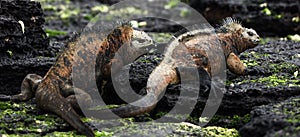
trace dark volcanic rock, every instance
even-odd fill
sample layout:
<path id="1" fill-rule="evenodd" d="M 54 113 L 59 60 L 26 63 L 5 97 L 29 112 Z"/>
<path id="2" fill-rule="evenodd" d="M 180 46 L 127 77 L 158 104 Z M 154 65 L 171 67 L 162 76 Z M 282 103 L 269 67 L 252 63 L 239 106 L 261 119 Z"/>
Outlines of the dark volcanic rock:
<path id="1" fill-rule="evenodd" d="M 112 104 L 116 104 L 125 103 L 120 97 L 119 99 L 120 96 L 124 98 L 134 98 L 128 94 L 131 91 L 135 92 L 135 94 L 143 95 L 147 94 L 146 93 L 145 89 L 148 78 L 150 74 L 161 61 L 163 56 L 160 54 L 151 54 L 149 55 L 143 55 L 137 59 L 137 60 L 130 64 L 124 67 L 118 74 L 114 75 L 113 80 L 113 81 L 117 81 L 114 84 L 118 83 L 118 85 L 114 85 L 110 81 L 104 88 L 104 92 L 102 96 L 106 102 L 107 103 Z M 117 87 L 117 91 L 111 89 L 116 89 Z M 99 84 L 98 87 L 100 86 Z"/>
<path id="2" fill-rule="evenodd" d="M 158 136 L 156 137 L 163 136 L 167 136 L 171 135 L 175 137 L 185 136 L 189 136 L 193 137 L 193 136 L 197 137 L 202 136 L 211 136 L 207 132 L 199 127 L 198 126 L 186 123 L 141 123 L 143 124 L 138 124 L 134 126 L 119 128 L 121 129 L 114 130 L 114 135 L 112 136 L 128 136 L 143 137 Z M 229 135 L 233 135 L 235 134 L 231 134 Z"/>
<path id="3" fill-rule="evenodd" d="M 21 83 L 25 76 L 29 73 L 35 73 L 39 74 L 43 76 L 48 70 L 54 61 L 54 57 L 59 50 L 62 44 L 56 43 L 49 47 L 49 41 L 44 30 L 43 29 L 43 25 L 45 21 L 43 11 L 41 7 L 40 3 L 28 0 L 1 0 L 0 7 L 0 73 L 0 94 L 15 94 L 19 92 Z M 24 24 L 24 27 L 21 26 Z"/>
<path id="4" fill-rule="evenodd" d="M 9 58 L 1 58 L 0 61 L 0 89 L 0 94 L 4 94 L 11 95 L 19 93 L 20 91 L 21 84 L 26 75 L 30 73 L 35 73 L 44 76 L 45 74 L 49 69 L 52 65 L 55 59 L 54 58 L 44 57 L 37 57 L 35 58 L 31 58 L 14 60 Z"/>
<path id="5" fill-rule="evenodd" d="M 110 5 L 115 4 L 123 0 L 96 0 L 104 4 L 109 4 Z"/>
<path id="6" fill-rule="evenodd" d="M 260 106 L 261 107 L 256 107 L 251 113 L 251 121 L 245 125 L 240 129 L 240 133 L 242 137 L 262 136 L 272 137 L 277 136 L 295 136 L 295 137 L 300 135 L 299 124 L 300 126 L 300 117 L 299 113 L 300 107 L 300 96 L 296 96 L 286 100 L 283 102 Z"/>
<path id="7" fill-rule="evenodd" d="M 229 113 L 238 114 L 251 111 L 252 107 L 273 102 L 280 101 L 284 100 L 292 96 L 300 95 L 299 76 L 294 74 L 299 73 L 300 67 L 299 63 L 300 59 L 298 56 L 300 47 L 300 42 L 284 41 L 274 41 L 265 45 L 261 45 L 256 48 L 247 51 L 240 56 L 243 61 L 247 64 L 250 71 L 253 71 L 245 76 L 239 76 L 239 77 L 228 74 L 228 80 L 234 83 L 228 85 L 228 89 L 224 96 L 223 100 L 224 106 L 219 109 L 220 113 Z"/>
<path id="8" fill-rule="evenodd" d="M 296 0 L 287 0 L 283 1 L 271 0 L 253 0 L 249 1 L 243 0 L 229 0 L 225 1 L 213 0 L 191 0 L 190 5 L 197 10 L 203 14 L 210 23 L 215 24 L 217 23 L 225 17 L 232 16 L 241 19 L 243 24 L 247 27 L 255 28 L 258 33 L 264 36 L 285 36 L 291 34 L 297 34 L 300 30 L 300 26 L 299 21 L 295 21 L 295 18 L 299 18 L 300 8 L 300 2 Z"/>
<path id="9" fill-rule="evenodd" d="M 0 35 L 0 45 L 1 51 L 0 49 L 1 56 L 10 56 L 14 57 L 19 55 L 27 55 L 31 57 L 35 55 L 44 56 L 42 55 L 49 56 L 53 55 L 53 53 L 45 51 L 49 45 L 49 41 L 43 29 L 43 25 L 45 21 L 43 11 L 41 7 L 40 3 L 28 0 L 1 0 L 0 9 L 0 26 L 1 30 Z M 8 55 L 6 51 L 11 51 L 12 55 Z M 24 24 L 24 28 L 21 27 L 22 22 Z"/>

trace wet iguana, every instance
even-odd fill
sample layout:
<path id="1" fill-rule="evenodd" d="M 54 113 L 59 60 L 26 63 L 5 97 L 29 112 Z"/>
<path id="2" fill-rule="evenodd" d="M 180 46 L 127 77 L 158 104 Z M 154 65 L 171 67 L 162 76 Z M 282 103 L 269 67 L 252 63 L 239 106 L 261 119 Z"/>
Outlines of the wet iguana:
<path id="1" fill-rule="evenodd" d="M 96 63 L 101 64 L 98 76 L 101 77 L 105 77 L 110 75 L 110 71 L 107 71 L 111 66 L 112 59 L 114 55 L 122 45 L 129 51 L 136 51 L 129 54 L 138 54 L 136 48 L 141 48 L 138 46 L 148 46 L 152 44 L 152 39 L 143 31 L 134 30 L 128 23 L 123 23 L 121 26 L 115 29 L 102 41 L 97 31 L 98 30 L 92 30 L 84 34 L 76 37 L 71 40 L 57 58 L 55 63 L 49 70 L 46 75 L 42 77 L 36 74 L 28 74 L 23 81 L 21 87 L 21 93 L 13 96 L 2 96 L 2 99 L 8 98 L 13 101 L 26 101 L 34 97 L 36 98 L 37 105 L 42 109 L 48 111 L 53 112 L 61 117 L 82 134 L 90 137 L 94 136 L 93 131 L 83 123 L 79 116 L 74 108 L 79 108 L 76 99 L 85 102 L 88 106 L 92 101 L 90 95 L 83 91 L 77 89 L 76 91 L 80 95 L 75 98 L 72 80 L 72 66 L 76 63 L 80 63 L 80 61 L 86 61 L 89 59 L 89 55 L 97 55 L 97 61 L 102 61 Z M 75 54 L 82 54 L 86 55 L 85 58 L 74 60 Z M 95 68 L 90 68 L 87 70 L 95 70 Z M 78 52 L 79 48 L 85 49 Z M 96 46 L 89 46 L 94 45 Z"/>
<path id="2" fill-rule="evenodd" d="M 129 117 L 150 112 L 156 105 L 160 95 L 169 84 L 174 84 L 179 83 L 180 77 L 176 69 L 179 67 L 190 67 L 203 68 L 211 77 L 222 70 L 221 69 L 220 64 L 225 61 L 227 68 L 232 72 L 239 75 L 243 75 L 247 70 L 238 56 L 240 53 L 248 49 L 256 47 L 261 39 L 255 30 L 242 27 L 242 25 L 235 19 L 229 17 L 224 20 L 224 24 L 215 30 L 195 30 L 195 32 L 187 32 L 177 37 L 178 45 L 170 45 L 165 49 L 163 61 L 153 70 L 148 79 L 146 89 L 147 93 L 146 97 L 130 104 L 109 110 L 103 110 L 103 113 L 107 113 L 107 111 L 111 111 L 121 117 Z M 223 55 L 224 53 L 225 60 L 216 56 L 210 59 L 205 51 L 218 49 L 220 47 Z M 191 60 L 187 60 L 182 57 L 191 55 Z"/>

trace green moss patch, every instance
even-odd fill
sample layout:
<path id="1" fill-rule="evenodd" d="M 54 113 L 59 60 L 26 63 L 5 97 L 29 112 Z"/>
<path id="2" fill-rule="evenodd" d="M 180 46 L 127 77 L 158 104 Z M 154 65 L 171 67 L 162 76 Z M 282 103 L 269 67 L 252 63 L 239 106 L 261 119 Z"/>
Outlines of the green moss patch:
<path id="1" fill-rule="evenodd" d="M 250 120 L 250 114 L 247 114 L 243 116 L 236 115 L 230 116 L 215 115 L 211 120 L 209 123 L 209 125 L 220 125 L 221 123 L 222 127 L 227 128 L 233 128 L 238 129 L 242 126 L 249 122 Z"/>
<path id="2" fill-rule="evenodd" d="M 172 37 L 172 34 L 168 33 L 149 33 L 149 34 L 153 39 L 155 41 L 159 43 L 166 43 L 170 41 Z"/>
<path id="3" fill-rule="evenodd" d="M 51 114 L 42 114 L 38 112 L 39 109 L 34 104 L 22 103 L 0 102 L 1 109 L 0 114 L 0 129 L 3 129 L 3 134 L 11 133 L 18 134 L 41 134 L 49 132 L 56 130 L 63 129 L 64 129 L 70 126 L 69 125 L 65 123 L 62 119 L 55 115 Z"/>
<path id="4" fill-rule="evenodd" d="M 46 29 L 45 31 L 48 37 L 49 36 L 50 37 L 62 35 L 67 35 L 67 32 L 58 30 Z"/>
<path id="5" fill-rule="evenodd" d="M 287 77 L 283 76 L 279 76 L 275 74 L 273 74 L 273 75 L 265 77 L 255 78 L 256 79 L 245 80 L 241 82 L 239 82 L 239 84 L 248 83 L 258 83 L 263 84 L 270 87 L 283 86 L 290 86 L 288 87 L 298 86 L 297 83 L 300 82 L 296 79 L 294 79 Z"/>
<path id="6" fill-rule="evenodd" d="M 235 129 L 228 129 L 220 127 L 216 127 L 215 126 L 211 127 L 207 127 L 203 129 L 204 134 L 205 133 L 204 137 L 239 137 L 238 131 Z"/>

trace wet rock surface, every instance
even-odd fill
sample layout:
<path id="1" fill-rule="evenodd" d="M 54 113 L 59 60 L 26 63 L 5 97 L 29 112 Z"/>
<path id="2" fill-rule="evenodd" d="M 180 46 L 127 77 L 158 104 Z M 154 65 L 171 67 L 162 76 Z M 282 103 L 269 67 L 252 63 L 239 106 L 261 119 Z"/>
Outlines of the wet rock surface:
<path id="1" fill-rule="evenodd" d="M 55 131 L 66 131 L 70 130 L 70 126 L 64 122 L 64 120 L 55 115 L 51 114 L 48 114 L 42 111 L 38 108 L 33 100 L 32 100 L 25 103 L 14 103 L 0 102 L 1 106 L 1 110 L 0 119 L 1 126 L 0 133 L 15 134 L 25 134 L 33 136 L 39 136 L 39 134 L 35 134 L 40 132 L 40 135 L 45 135 L 47 133 Z"/>
<path id="2" fill-rule="evenodd" d="M 45 136 L 49 137 L 58 136 L 77 136 L 83 137 L 82 135 L 78 135 L 78 133 L 71 128 L 64 120 L 53 114 L 46 113 L 37 108 L 33 100 L 25 103 L 11 103 L 0 102 L 2 110 L 0 114 L 0 122 L 6 124 L 1 126 L 0 133 L 7 135 L 12 135 L 16 134 L 24 136 Z M 92 126 L 97 125 L 101 127 L 100 131 L 95 130 L 96 136 L 142 136 L 167 136 L 171 134 L 174 136 L 204 136 L 206 137 L 222 135 L 222 136 L 227 137 L 238 136 L 238 131 L 234 129 L 225 128 L 212 126 L 212 127 L 203 128 L 199 126 L 188 123 L 161 123 L 157 122 L 139 123 L 134 123 L 132 118 L 111 120 L 97 120 L 82 118 L 86 123 Z"/>
<path id="3" fill-rule="evenodd" d="M 244 76 L 236 77 L 228 74 L 228 80 L 229 84 L 227 94 L 225 92 L 224 101 L 230 104 L 232 108 L 236 107 L 237 111 L 233 113 L 243 112 L 244 111 L 249 112 L 253 107 L 261 104 L 265 104 L 277 101 L 281 101 L 286 99 L 292 96 L 296 96 L 300 94 L 299 82 L 300 80 L 298 75 L 296 75 L 299 71 L 299 59 L 298 55 L 300 47 L 300 42 L 284 41 L 274 41 L 267 44 L 258 46 L 257 48 L 249 50 L 245 52 L 240 55 L 241 58 L 248 67 L 249 70 L 248 75 Z M 224 112 L 229 109 L 225 106 Z M 229 101 L 225 100 L 228 96 Z M 240 100 L 236 103 L 235 100 Z"/>

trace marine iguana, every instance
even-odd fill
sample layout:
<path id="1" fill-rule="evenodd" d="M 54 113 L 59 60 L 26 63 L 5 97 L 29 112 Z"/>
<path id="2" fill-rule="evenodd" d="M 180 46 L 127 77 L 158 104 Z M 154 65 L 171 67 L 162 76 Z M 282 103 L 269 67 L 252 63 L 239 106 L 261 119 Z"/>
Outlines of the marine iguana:
<path id="1" fill-rule="evenodd" d="M 228 69 L 235 74 L 242 75 L 246 73 L 246 69 L 243 63 L 238 56 L 238 54 L 248 49 L 256 47 L 261 39 L 255 30 L 243 27 L 238 20 L 229 17 L 223 20 L 223 24 L 215 30 L 196 30 L 193 32 L 188 32 L 178 36 L 175 40 L 178 42 L 178 45 L 170 45 L 165 49 L 163 61 L 153 70 L 148 79 L 146 88 L 147 94 L 141 99 L 131 104 L 108 110 L 102 110 L 98 113 L 106 113 L 110 111 L 121 117 L 130 117 L 150 112 L 156 105 L 160 95 L 169 84 L 175 84 L 180 82 L 179 73 L 175 70 L 179 67 L 192 67 L 201 68 L 208 72 L 211 77 L 223 70 L 220 66 L 221 62 L 225 62 Z M 224 54 L 225 60 L 217 56 L 213 58 L 208 58 L 206 51 L 209 50 L 215 50 L 221 47 L 222 54 Z M 184 59 L 184 56 L 191 56 L 190 60 Z M 210 31 L 212 31 L 217 32 L 215 34 Z M 97 118 L 97 115 L 93 116 Z"/>
<path id="2" fill-rule="evenodd" d="M 212 67 L 217 67 L 221 59 L 208 60 L 204 49 L 197 45 L 207 43 L 210 49 L 216 48 L 215 46 L 221 45 L 221 47 L 224 51 L 227 67 L 232 72 L 241 75 L 245 73 L 245 67 L 238 57 L 238 54 L 250 48 L 257 46 L 259 41 L 259 37 L 253 29 L 249 29 L 242 27 L 240 23 L 234 19 L 230 18 L 226 18 L 222 26 L 217 31 L 217 36 L 203 35 L 193 32 L 184 34 L 175 39 L 180 43 L 177 46 L 170 48 L 172 46 L 166 48 L 164 60 L 159 65 L 150 75 L 147 84 L 147 98 L 139 102 L 138 105 L 146 107 L 143 107 L 128 105 L 108 110 L 97 110 L 98 113 L 104 113 L 111 111 L 121 117 L 128 117 L 150 112 L 156 105 L 159 96 L 166 87 L 170 84 L 178 83 L 180 79 L 175 69 L 180 66 L 186 66 L 201 67 L 208 72 L 211 76 L 215 74 L 210 71 Z M 43 79 L 39 76 L 35 74 L 29 74 L 23 81 L 21 89 L 21 94 L 17 95 L 11 97 L 11 100 L 18 100 L 25 101 L 35 96 L 37 99 L 37 104 L 42 108 L 54 112 L 60 116 L 81 133 L 89 136 L 93 136 L 93 133 L 80 119 L 73 108 L 76 107 L 76 101 L 74 104 L 74 97 L 71 83 L 72 62 L 72 58 L 74 54 L 74 49 L 76 49 L 76 42 L 70 42 L 65 50 L 58 58 L 56 62 Z M 114 54 L 115 50 L 108 51 L 112 49 L 118 49 L 121 44 L 130 41 L 132 36 L 135 31 L 127 26 L 122 26 L 112 33 L 103 41 L 97 39 L 97 34 L 90 34 L 91 39 L 89 44 L 97 44 L 101 43 L 101 46 L 97 52 Z M 104 64 L 100 65 L 104 76 L 108 76 L 110 72 L 109 68 L 112 63 L 109 60 L 112 56 L 108 56 L 108 60 L 104 60 L 100 59 Z M 180 60 L 179 55 L 192 55 L 192 63 L 190 64 Z M 81 94 L 82 99 L 89 104 L 91 98 L 87 93 L 83 92 Z M 175 50 L 176 47 L 184 46 L 187 50 Z M 137 32 L 141 34 L 139 39 L 145 39 L 143 32 Z M 101 116 L 94 112 L 94 117 Z M 114 48 L 107 48 L 110 46 L 117 46 Z"/>
<path id="3" fill-rule="evenodd" d="M 145 32 L 133 29 L 129 23 L 123 23 L 122 25 L 115 29 L 103 40 L 100 37 L 99 32 L 95 30 L 88 31 L 83 35 L 74 37 L 73 39 L 68 42 L 64 50 L 58 56 L 54 65 L 49 70 L 44 77 L 42 77 L 36 74 L 28 74 L 23 81 L 21 87 L 21 93 L 16 95 L 10 96 L 2 95 L 0 99 L 4 100 L 8 99 L 12 101 L 26 101 L 34 97 L 36 98 L 36 103 L 41 109 L 52 112 L 61 117 L 80 133 L 90 137 L 94 136 L 93 131 L 83 123 L 76 111 L 78 107 L 76 99 L 82 100 L 84 102 L 88 105 L 92 102 L 90 95 L 80 89 L 76 89 L 76 92 L 79 92 L 79 96 L 75 98 L 72 80 L 72 66 L 76 63 L 80 63 L 80 61 L 75 61 L 73 57 L 77 54 L 83 54 L 87 55 L 82 61 L 89 59 L 88 55 L 97 55 L 97 60 L 96 64 L 101 64 L 99 70 L 100 74 L 95 77 L 102 77 L 109 76 L 111 72 L 106 70 L 111 67 L 114 55 L 122 45 L 129 51 L 136 51 L 143 46 L 148 46 L 154 43 L 152 40 Z M 77 51 L 80 47 L 85 50 L 81 51 Z M 140 54 L 137 52 L 132 52 L 131 54 Z M 88 70 L 93 70 L 96 68 L 91 68 Z M 97 45 L 95 46 L 89 46 L 91 45 Z"/>

